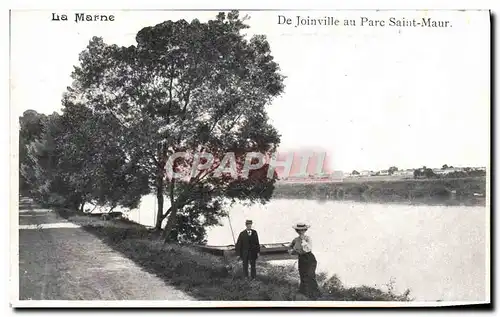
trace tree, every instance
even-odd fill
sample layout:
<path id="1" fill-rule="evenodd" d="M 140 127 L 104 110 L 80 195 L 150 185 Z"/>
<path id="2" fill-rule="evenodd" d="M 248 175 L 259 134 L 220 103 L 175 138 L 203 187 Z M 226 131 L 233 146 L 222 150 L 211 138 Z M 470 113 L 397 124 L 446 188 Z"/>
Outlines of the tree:
<path id="1" fill-rule="evenodd" d="M 414 179 L 416 179 L 420 177 L 421 177 L 422 174 L 421 169 L 415 169 L 413 173 Z"/>
<path id="2" fill-rule="evenodd" d="M 388 171 L 389 175 L 393 175 L 394 173 L 394 172 L 398 171 L 398 168 L 394 166 L 393 166 L 389 168 Z"/>
<path id="3" fill-rule="evenodd" d="M 28 194 L 32 188 L 32 184 L 34 183 L 34 175 L 33 171 L 35 155 L 32 143 L 42 138 L 43 129 L 46 119 L 46 115 L 40 114 L 33 110 L 26 110 L 19 119 L 20 128 L 19 133 L 19 184 L 21 193 Z"/>
<path id="4" fill-rule="evenodd" d="M 130 208 L 136 207 L 140 201 L 141 196 L 149 192 L 148 181 L 148 176 L 141 167 L 139 158 L 129 156 L 122 148 L 123 132 L 121 126 L 115 117 L 109 114 L 105 115 L 97 115 L 80 103 L 73 103 L 64 97 L 63 102 L 63 113 L 59 121 L 60 129 L 55 137 L 57 161 L 57 176 L 61 185 L 52 190 L 66 197 L 71 197 L 71 204 L 82 212 L 86 203 L 110 207 L 110 211 L 119 206 Z"/>
<path id="5" fill-rule="evenodd" d="M 43 202 L 48 202 L 50 197 L 52 172 L 54 165 L 54 155 L 55 145 L 52 137 L 57 121 L 59 117 L 57 113 L 48 116 L 29 110 L 24 112 L 20 119 L 19 144 L 19 171 L 20 189 L 21 193 L 29 195 Z"/>
<path id="6" fill-rule="evenodd" d="M 429 178 L 435 177 L 436 175 L 431 168 L 427 168 L 426 166 L 421 167 L 423 168 L 415 169 L 414 172 L 414 178 L 418 178 L 422 177 Z"/>
<path id="7" fill-rule="evenodd" d="M 360 175 L 360 173 L 356 170 L 352 170 L 354 171 L 350 174 L 355 175 Z"/>
<path id="8" fill-rule="evenodd" d="M 443 170 L 447 170 L 445 169 L 451 168 L 446 164 L 444 164 L 441 169 Z"/>
<path id="9" fill-rule="evenodd" d="M 119 205 L 130 208 L 137 206 L 142 195 L 148 192 L 148 175 L 143 173 L 137 161 L 126 156 L 117 137 L 121 135 L 116 119 L 111 116 L 96 116 L 87 108 L 63 99 L 63 115 L 55 113 L 48 116 L 31 111 L 26 111 L 20 119 L 20 173 L 21 189 L 39 202 L 52 205 L 59 204 L 83 211 L 85 203 L 91 202 L 100 205 L 109 205 L 111 209 Z"/>
<path id="10" fill-rule="evenodd" d="M 431 178 L 436 176 L 436 175 L 432 169 L 430 168 L 424 168 L 423 173 L 423 175 L 427 178 Z"/>
<path id="11" fill-rule="evenodd" d="M 140 157 L 146 162 L 142 168 L 150 172 L 150 178 L 154 183 L 158 204 L 157 229 L 167 217 L 164 235 L 167 241 L 182 213 L 189 222 L 195 212 L 192 206 L 202 201 L 205 210 L 216 216 L 223 216 L 223 203 L 212 204 L 225 196 L 231 200 L 268 201 L 271 196 L 276 176 L 250 180 L 232 176 L 213 177 L 213 172 L 219 168 L 226 152 L 233 152 L 237 169 L 241 170 L 246 152 L 256 152 L 269 155 L 275 152 L 279 141 L 279 134 L 269 122 L 264 107 L 284 90 L 283 77 L 271 54 L 269 45 L 264 36 L 255 36 L 248 40 L 241 32 L 248 27 L 235 10 L 227 14 L 219 13 L 216 19 L 203 23 L 195 19 L 190 23 L 183 20 L 166 22 L 140 30 L 136 37 L 137 45 L 128 47 L 105 44 L 101 38 L 93 38 L 86 49 L 80 55 L 80 64 L 72 74 L 74 82 L 67 95 L 70 100 L 80 100 L 90 110 L 99 114 L 112 114 L 125 129 L 123 147 L 127 155 Z M 178 159 L 170 166 L 176 171 L 189 169 L 195 161 L 196 153 L 210 153 L 214 161 L 206 171 L 198 171 L 184 180 L 169 178 L 165 171 L 171 167 L 167 164 L 173 153 L 186 152 L 188 157 Z M 169 198 L 170 207 L 164 212 L 164 197 L 165 191 Z M 268 166 L 264 165 L 260 171 L 267 171 Z"/>

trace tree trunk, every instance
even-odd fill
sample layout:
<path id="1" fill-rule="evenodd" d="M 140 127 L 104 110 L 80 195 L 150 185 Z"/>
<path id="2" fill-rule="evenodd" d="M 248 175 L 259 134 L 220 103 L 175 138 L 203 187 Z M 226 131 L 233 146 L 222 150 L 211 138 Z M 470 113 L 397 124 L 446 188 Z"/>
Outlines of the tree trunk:
<path id="1" fill-rule="evenodd" d="M 155 229 L 157 230 L 161 230 L 162 222 L 164 218 L 163 216 L 164 200 L 164 175 L 166 162 L 167 150 L 165 143 L 158 143 L 157 148 L 157 173 L 156 178 L 157 176 L 156 184 L 158 208 L 157 213 Z"/>
<path id="2" fill-rule="evenodd" d="M 71 206 L 75 211 L 79 211 L 83 200 L 81 196 L 75 193 L 76 194 L 73 194 L 68 205 L 68 207 Z"/>
<path id="3" fill-rule="evenodd" d="M 159 170 L 159 174 L 157 177 L 157 198 L 158 206 L 156 222 L 155 229 L 160 230 L 161 230 L 161 227 L 163 219 L 164 219 L 163 214 L 164 201 L 163 188 L 164 187 L 162 173 L 161 174 Z"/>
<path id="4" fill-rule="evenodd" d="M 166 223 L 162 236 L 163 240 L 164 238 L 164 243 L 170 241 L 170 235 L 172 230 L 175 226 L 177 217 L 176 218 L 178 208 L 175 206 L 173 206 L 167 219 L 167 225 Z"/>

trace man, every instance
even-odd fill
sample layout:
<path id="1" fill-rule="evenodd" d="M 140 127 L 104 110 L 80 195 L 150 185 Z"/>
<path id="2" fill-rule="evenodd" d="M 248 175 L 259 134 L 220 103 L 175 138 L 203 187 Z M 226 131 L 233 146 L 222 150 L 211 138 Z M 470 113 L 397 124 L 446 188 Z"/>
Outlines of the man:
<path id="1" fill-rule="evenodd" d="M 260 252 L 260 245 L 258 235 L 256 230 L 252 229 L 252 220 L 245 221 L 246 229 L 241 232 L 238 237 L 235 247 L 235 251 L 238 256 L 243 262 L 243 266 L 244 276 L 248 278 L 248 267 L 250 262 L 251 272 L 251 277 L 253 280 L 256 276 L 256 260 Z"/>

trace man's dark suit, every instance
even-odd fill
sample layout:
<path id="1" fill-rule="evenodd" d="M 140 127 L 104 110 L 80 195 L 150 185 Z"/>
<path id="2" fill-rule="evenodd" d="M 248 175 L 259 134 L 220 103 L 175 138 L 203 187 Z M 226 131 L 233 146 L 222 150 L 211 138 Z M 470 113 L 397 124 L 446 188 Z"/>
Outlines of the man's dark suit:
<path id="1" fill-rule="evenodd" d="M 255 279 L 256 273 L 256 260 L 260 251 L 260 245 L 258 235 L 256 230 L 250 229 L 251 233 L 249 236 L 247 228 L 239 234 L 237 242 L 235 246 L 236 255 L 240 256 L 243 262 L 243 269 L 245 276 L 248 276 L 248 267 L 250 261 L 251 271 L 251 277 Z"/>

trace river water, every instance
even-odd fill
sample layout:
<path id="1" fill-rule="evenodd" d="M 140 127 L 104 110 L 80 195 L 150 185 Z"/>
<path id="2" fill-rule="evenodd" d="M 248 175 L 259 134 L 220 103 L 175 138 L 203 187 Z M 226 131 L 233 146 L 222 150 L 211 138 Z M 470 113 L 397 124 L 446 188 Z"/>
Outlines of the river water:
<path id="1" fill-rule="evenodd" d="M 313 250 L 318 260 L 318 270 L 330 275 L 337 274 L 343 283 L 348 286 L 361 285 L 382 287 L 394 278 L 396 291 L 402 291 L 409 288 L 414 299 L 423 301 L 430 300 L 456 301 L 485 300 L 486 282 L 486 257 L 487 211 L 485 207 L 441 206 L 418 206 L 345 202 L 334 201 L 320 202 L 310 200 L 276 199 L 265 205 L 258 204 L 250 206 L 236 205 L 229 213 L 235 237 L 244 227 L 245 219 L 252 219 L 262 243 L 285 242 L 291 241 L 296 235 L 291 226 L 300 220 L 312 225 L 308 233 L 313 242 Z M 156 206 L 152 195 L 144 198 L 139 209 L 131 212 L 128 218 L 146 225 L 153 225 Z M 208 229 L 208 244 L 217 245 L 233 244 L 231 228 L 226 217 L 222 226 Z"/>

